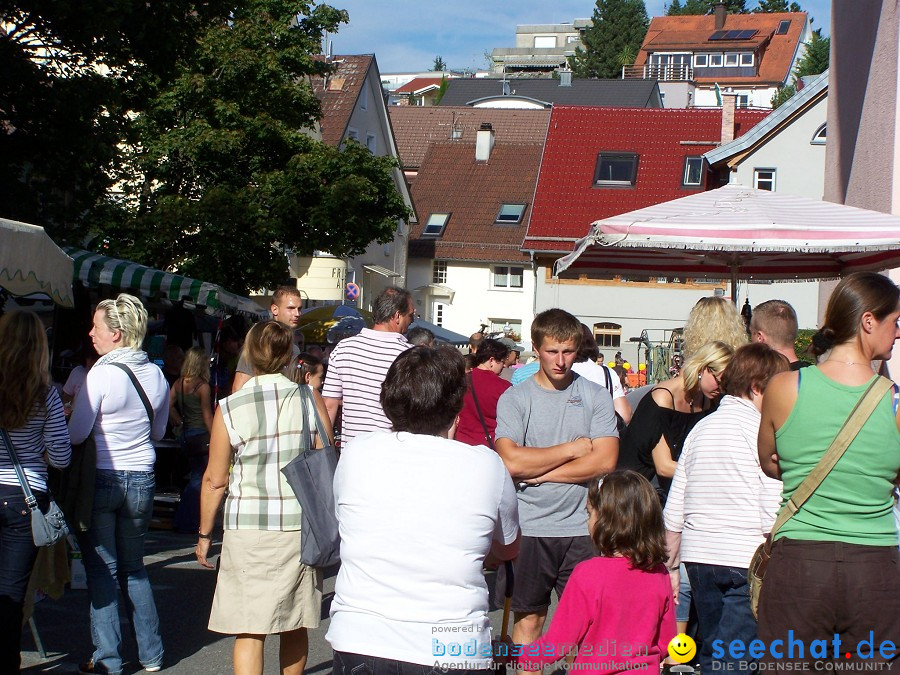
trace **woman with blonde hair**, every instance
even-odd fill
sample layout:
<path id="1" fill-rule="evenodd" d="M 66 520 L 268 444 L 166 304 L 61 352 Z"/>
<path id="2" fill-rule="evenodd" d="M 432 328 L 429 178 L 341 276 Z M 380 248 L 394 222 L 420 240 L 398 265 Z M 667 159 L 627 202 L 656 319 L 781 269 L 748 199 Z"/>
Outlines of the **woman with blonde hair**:
<path id="1" fill-rule="evenodd" d="M 124 293 L 98 303 L 89 335 L 99 356 L 75 402 L 68 429 L 74 444 L 82 443 L 92 434 L 96 448 L 96 479 L 90 526 L 80 537 L 91 605 L 91 632 L 95 647 L 92 658 L 79 666 L 79 673 L 121 673 L 123 665 L 118 598 L 119 586 L 126 599 L 126 609 L 137 640 L 139 662 L 149 672 L 161 670 L 164 654 L 157 611 L 143 559 L 145 538 L 153 511 L 155 450 L 153 441 L 164 437 L 169 409 L 169 387 L 160 368 L 150 362 L 142 347 L 149 317 L 139 298 Z"/>
<path id="2" fill-rule="evenodd" d="M 700 299 L 691 310 L 684 329 L 682 351 L 686 361 L 699 349 L 710 342 L 715 341 L 723 342 L 735 350 L 748 343 L 748 333 L 745 325 L 733 302 L 721 296 L 708 296 Z"/>
<path id="3" fill-rule="evenodd" d="M 190 466 L 189 483 L 182 492 L 175 518 L 175 529 L 180 532 L 195 533 L 199 525 L 199 503 L 202 478 L 208 463 L 208 447 L 213 417 L 212 413 L 210 379 L 210 359 L 203 347 L 191 347 L 185 355 L 180 377 L 173 383 L 169 400 L 169 414 L 173 427 L 180 427 L 179 441 Z"/>
<path id="4" fill-rule="evenodd" d="M 263 674 L 264 643 L 268 635 L 279 634 L 281 673 L 297 675 L 303 672 L 308 654 L 308 629 L 318 627 L 321 613 L 322 578 L 317 570 L 300 563 L 301 506 L 280 470 L 307 448 L 332 443 L 332 430 L 321 394 L 307 387 L 300 387 L 284 375 L 284 370 L 294 359 L 292 329 L 274 320 L 256 325 L 248 332 L 242 356 L 254 374 L 242 387 L 221 401 L 213 419 L 208 467 L 203 479 L 199 533 L 195 554 L 201 566 L 214 567 L 207 559 L 217 512 L 228 487 L 224 513 L 224 531 L 216 588 L 209 624 L 210 631 L 235 635 L 233 665 L 236 675 Z M 312 437 L 317 425 L 308 425 L 308 415 L 317 413 L 327 438 Z"/>
<path id="5" fill-rule="evenodd" d="M 55 387 L 50 385 L 49 352 L 43 325 L 37 315 L 29 312 L 9 312 L 0 319 L 0 427 L 7 432 L 30 488 L 42 511 L 46 511 L 49 501 L 47 482 L 47 463 L 57 468 L 68 466 L 71 456 L 71 448 L 61 400 Z M 0 440 L 0 570 L 0 673 L 19 673 L 23 602 L 37 551 L 32 538 L 30 511 L 5 441 Z"/>

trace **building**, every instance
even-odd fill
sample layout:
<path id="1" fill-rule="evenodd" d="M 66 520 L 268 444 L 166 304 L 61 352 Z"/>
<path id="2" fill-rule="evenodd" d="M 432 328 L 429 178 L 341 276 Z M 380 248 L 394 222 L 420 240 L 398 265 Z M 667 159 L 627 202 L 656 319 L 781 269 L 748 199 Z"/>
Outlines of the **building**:
<path id="1" fill-rule="evenodd" d="M 656 81 L 648 79 L 617 80 L 573 79 L 570 72 L 563 72 L 558 79 L 526 79 L 466 78 L 450 80 L 446 91 L 438 106 L 469 106 L 479 108 L 495 108 L 548 109 L 555 104 L 611 107 L 662 108 L 662 101 Z"/>
<path id="2" fill-rule="evenodd" d="M 664 342 L 674 329 L 682 326 L 692 306 L 702 296 L 727 292 L 726 281 L 703 282 L 681 277 L 642 279 L 600 274 L 564 273 L 559 279 L 552 276 L 553 261 L 573 250 L 575 242 L 588 234 L 593 221 L 706 190 L 708 179 L 702 156 L 723 142 L 743 135 L 769 113 L 762 111 L 724 109 L 635 109 L 553 106 L 532 213 L 522 248 L 534 262 L 536 295 L 535 312 L 556 306 L 569 310 L 593 329 L 603 352 L 622 350 L 627 359 L 637 358 L 637 343 L 629 343 L 646 329 L 653 342 Z"/>
<path id="3" fill-rule="evenodd" d="M 437 107 L 433 108 L 394 107 L 390 111 L 403 164 L 420 217 L 410 233 L 408 275 L 418 311 L 426 320 L 464 334 L 475 332 L 483 322 L 490 331 L 506 331 L 518 339 L 529 333 L 534 310 L 534 278 L 530 258 L 521 252 L 521 243 L 530 211 L 550 114 L 547 110 L 514 110 Z"/>
<path id="4" fill-rule="evenodd" d="M 438 98 L 442 83 L 446 81 L 444 77 L 417 77 L 392 91 L 389 97 L 389 105 L 403 105 L 427 107 L 435 105 Z"/>
<path id="5" fill-rule="evenodd" d="M 352 139 L 364 145 L 375 155 L 398 157 L 376 61 L 374 55 L 343 55 L 328 57 L 334 69 L 327 77 L 312 78 L 313 89 L 322 106 L 321 132 L 324 143 L 337 147 Z M 363 255 L 346 261 L 340 261 L 326 254 L 313 257 L 317 260 L 293 258 L 291 262 L 292 276 L 298 277 L 298 284 L 302 291 L 305 284 L 316 288 L 321 284 L 312 282 L 314 278 L 323 279 L 332 293 L 324 297 L 308 299 L 336 300 L 342 298 L 345 282 L 355 281 L 360 287 L 359 307 L 369 308 L 377 295 L 389 284 L 405 285 L 408 224 L 402 221 L 397 223 L 394 240 L 386 244 L 372 243 Z M 393 170 L 395 186 L 411 210 L 412 202 L 401 169 Z"/>
<path id="6" fill-rule="evenodd" d="M 623 79 L 659 79 L 667 107 L 709 107 L 721 105 L 720 92 L 730 90 L 737 94 L 739 107 L 771 108 L 771 100 L 778 88 L 791 82 L 793 72 L 811 37 L 810 19 L 806 13 L 768 13 L 726 14 L 724 2 L 716 6 L 715 14 L 653 17 L 634 66 L 623 68 Z"/>
<path id="7" fill-rule="evenodd" d="M 548 76 L 559 69 L 567 67 L 569 57 L 574 55 L 576 49 L 582 46 L 581 37 L 584 31 L 593 22 L 589 19 L 576 19 L 571 23 L 524 25 L 517 25 L 515 38 L 516 46 L 511 48 L 494 48 L 491 53 L 491 71 L 498 74 L 509 73 L 531 76 Z"/>
<path id="8" fill-rule="evenodd" d="M 457 71 L 424 71 L 420 72 L 381 73 L 381 85 L 388 98 L 388 105 L 394 105 L 400 102 L 406 96 L 402 95 L 395 95 L 396 90 L 416 79 L 431 80 L 435 79 L 439 80 L 444 77 L 451 79 L 463 77 L 464 73 Z"/>

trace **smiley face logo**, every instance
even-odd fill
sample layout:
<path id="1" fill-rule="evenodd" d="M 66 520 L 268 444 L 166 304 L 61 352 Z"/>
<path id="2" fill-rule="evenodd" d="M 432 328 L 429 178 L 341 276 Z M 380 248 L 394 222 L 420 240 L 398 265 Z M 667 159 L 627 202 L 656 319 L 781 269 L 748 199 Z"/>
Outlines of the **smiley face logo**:
<path id="1" fill-rule="evenodd" d="M 668 646 L 668 653 L 671 658 L 678 663 L 682 664 L 692 660 L 696 654 L 696 643 L 691 637 L 683 633 L 675 636 L 670 642 Z"/>

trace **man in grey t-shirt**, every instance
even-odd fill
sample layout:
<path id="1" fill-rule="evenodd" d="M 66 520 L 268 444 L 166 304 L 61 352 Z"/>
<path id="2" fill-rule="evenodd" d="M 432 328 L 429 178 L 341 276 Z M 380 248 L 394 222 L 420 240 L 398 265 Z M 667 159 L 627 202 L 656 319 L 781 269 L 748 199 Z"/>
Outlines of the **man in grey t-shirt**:
<path id="1" fill-rule="evenodd" d="M 587 482 L 615 469 L 618 453 L 618 437 L 612 399 L 606 389 L 574 373 L 571 369 L 582 339 L 581 325 L 577 318 L 561 309 L 550 309 L 537 315 L 532 325 L 532 341 L 540 363 L 538 372 L 519 386 L 508 389 L 499 400 L 497 410 L 496 448 L 513 479 L 526 485 L 518 494 L 520 521 L 523 536 L 521 552 L 516 562 L 516 583 L 512 604 L 515 620 L 512 638 L 516 644 L 527 644 L 540 637 L 553 589 L 560 596 L 575 565 L 595 554 L 588 531 L 586 508 Z"/>

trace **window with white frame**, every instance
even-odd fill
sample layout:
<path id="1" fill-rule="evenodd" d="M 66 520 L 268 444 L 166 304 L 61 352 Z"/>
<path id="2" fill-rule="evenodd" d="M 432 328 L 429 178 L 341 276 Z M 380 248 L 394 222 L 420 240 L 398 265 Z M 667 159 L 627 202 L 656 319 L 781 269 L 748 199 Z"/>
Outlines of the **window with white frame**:
<path id="1" fill-rule="evenodd" d="M 748 108 L 750 104 L 750 99 L 749 94 L 743 93 L 745 94 L 736 94 L 736 108 Z"/>
<path id="2" fill-rule="evenodd" d="M 439 284 L 445 284 L 447 281 L 447 260 L 433 260 L 432 283 Z"/>
<path id="3" fill-rule="evenodd" d="M 707 67 L 708 63 L 709 55 L 707 54 L 694 54 L 694 67 Z"/>
<path id="4" fill-rule="evenodd" d="M 445 304 L 440 302 L 434 302 L 432 305 L 432 321 L 436 326 L 443 327 L 444 324 Z"/>
<path id="5" fill-rule="evenodd" d="M 598 154 L 594 179 L 595 185 L 614 187 L 626 187 L 635 185 L 638 162 L 638 155 L 633 153 L 614 153 L 602 152 Z"/>
<path id="6" fill-rule="evenodd" d="M 516 341 L 521 339 L 522 324 L 520 320 L 513 319 L 493 318 L 489 318 L 489 331 L 492 333 L 502 333 L 506 336 L 509 336 Z"/>
<path id="7" fill-rule="evenodd" d="M 827 136 L 827 123 L 823 123 L 816 131 L 811 139 L 810 143 L 816 145 L 825 145 Z"/>
<path id="8" fill-rule="evenodd" d="M 685 158 L 683 181 L 683 186 L 701 186 L 703 175 L 702 171 L 703 167 L 703 158 L 699 156 Z"/>
<path id="9" fill-rule="evenodd" d="M 500 288 L 519 289 L 523 288 L 523 284 L 524 268 L 513 266 L 494 266 L 492 272 L 492 286 L 495 288 Z"/>
<path id="10" fill-rule="evenodd" d="M 511 224 L 517 224 L 521 222 L 526 206 L 525 204 L 520 204 L 504 203 L 501 206 L 495 220 L 496 223 Z"/>
<path id="11" fill-rule="evenodd" d="M 723 63 L 723 54 L 719 53 L 709 54 L 709 67 L 722 67 Z"/>
<path id="12" fill-rule="evenodd" d="M 754 188 L 761 190 L 775 191 L 776 169 L 772 168 L 756 168 L 754 171 Z"/>
<path id="13" fill-rule="evenodd" d="M 366 139 L 366 145 L 368 149 L 373 155 L 376 154 L 377 148 L 377 139 L 375 135 L 367 132 Z"/>
<path id="14" fill-rule="evenodd" d="M 534 48 L 556 48 L 557 44 L 557 40 L 556 36 L 534 36 Z"/>
<path id="15" fill-rule="evenodd" d="M 734 67 L 738 66 L 738 58 L 739 58 L 737 53 L 726 53 L 724 56 L 724 65 L 727 67 Z"/>
<path id="16" fill-rule="evenodd" d="M 348 128 L 347 137 L 358 142 L 360 137 L 358 130 L 353 128 Z"/>
<path id="17" fill-rule="evenodd" d="M 740 53 L 740 66 L 745 67 L 750 67 L 754 65 L 754 53 Z"/>
<path id="18" fill-rule="evenodd" d="M 363 110 L 367 110 L 368 100 L 368 88 L 367 83 L 364 82 L 361 88 L 359 98 L 359 107 Z"/>
<path id="19" fill-rule="evenodd" d="M 430 214 L 425 224 L 423 231 L 423 236 L 431 236 L 438 237 L 443 233 L 451 214 L 446 212 L 444 213 L 434 213 Z"/>
<path id="20" fill-rule="evenodd" d="M 593 327 L 594 334 L 598 347 L 617 348 L 621 346 L 621 337 L 622 327 L 618 324 L 609 322 L 595 323 Z"/>

